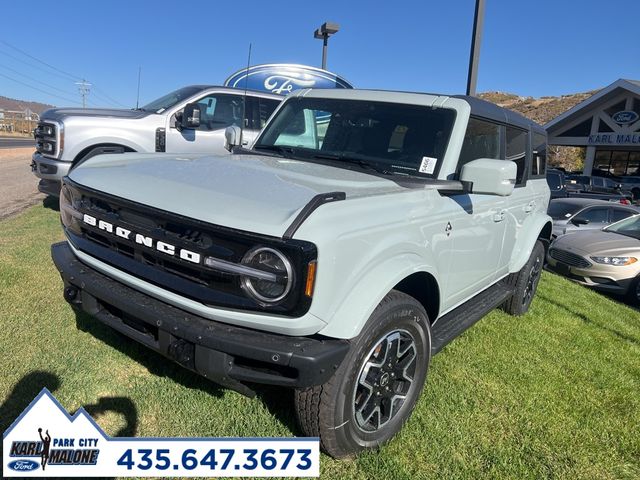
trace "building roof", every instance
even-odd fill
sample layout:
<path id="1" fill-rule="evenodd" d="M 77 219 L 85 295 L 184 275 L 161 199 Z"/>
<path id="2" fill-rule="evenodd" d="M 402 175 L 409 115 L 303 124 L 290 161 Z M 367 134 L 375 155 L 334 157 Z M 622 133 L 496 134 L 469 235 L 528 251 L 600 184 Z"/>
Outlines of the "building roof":
<path id="1" fill-rule="evenodd" d="M 614 82 L 562 114 L 553 119 L 544 126 L 547 131 L 554 128 L 558 125 L 570 119 L 575 115 L 580 113 L 586 108 L 596 108 L 598 104 L 615 91 L 619 89 L 626 90 L 640 96 L 640 80 L 619 79 Z"/>

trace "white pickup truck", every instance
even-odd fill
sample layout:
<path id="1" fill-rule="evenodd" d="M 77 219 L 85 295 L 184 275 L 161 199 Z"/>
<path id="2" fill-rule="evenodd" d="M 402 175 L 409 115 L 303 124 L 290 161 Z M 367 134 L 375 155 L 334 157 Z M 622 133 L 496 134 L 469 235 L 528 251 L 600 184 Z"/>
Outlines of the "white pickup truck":
<path id="1" fill-rule="evenodd" d="M 55 196 L 59 195 L 62 178 L 80 162 L 99 154 L 131 152 L 210 153 L 224 153 L 224 128 L 234 125 L 243 127 L 243 143 L 248 144 L 253 140 L 282 99 L 279 95 L 256 91 L 247 91 L 245 105 L 245 91 L 237 88 L 197 85 L 193 85 L 178 89 L 142 107 L 133 110 L 56 108 L 44 112 L 35 131 L 36 149 L 32 157 L 31 170 L 40 180 L 38 188 L 41 192 Z"/>

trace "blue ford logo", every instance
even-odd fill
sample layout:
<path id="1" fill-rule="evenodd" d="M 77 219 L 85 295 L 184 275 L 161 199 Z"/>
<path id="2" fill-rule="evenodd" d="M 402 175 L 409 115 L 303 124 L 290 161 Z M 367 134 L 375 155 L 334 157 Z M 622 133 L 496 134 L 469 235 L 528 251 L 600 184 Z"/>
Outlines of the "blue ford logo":
<path id="1" fill-rule="evenodd" d="M 237 88 L 245 88 L 286 95 L 294 90 L 306 88 L 354 88 L 351 84 L 341 77 L 325 70 L 309 66 L 289 64 L 268 64 L 266 65 L 259 65 L 243 69 L 233 74 L 225 81 L 224 85 Z"/>
<path id="2" fill-rule="evenodd" d="M 8 466 L 11 470 L 18 471 L 33 471 L 40 467 L 37 462 L 30 460 L 16 460 L 9 463 Z"/>
<path id="3" fill-rule="evenodd" d="M 621 125 L 628 124 L 632 123 L 639 119 L 639 115 L 633 111 L 621 111 L 614 114 L 612 118 L 615 122 Z"/>

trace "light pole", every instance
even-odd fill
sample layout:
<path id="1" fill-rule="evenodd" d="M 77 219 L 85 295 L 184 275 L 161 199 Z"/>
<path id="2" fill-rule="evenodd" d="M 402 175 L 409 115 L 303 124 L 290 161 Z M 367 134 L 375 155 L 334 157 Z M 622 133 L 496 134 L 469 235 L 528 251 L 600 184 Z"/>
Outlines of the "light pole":
<path id="1" fill-rule="evenodd" d="M 474 20 L 472 39 L 469 64 L 469 69 L 467 85 L 467 95 L 472 96 L 476 95 L 477 74 L 478 70 L 483 23 L 485 4 L 485 0 L 476 0 Z"/>
<path id="2" fill-rule="evenodd" d="M 334 23 L 330 22 L 325 22 L 319 28 L 315 30 L 314 34 L 314 38 L 323 40 L 322 65 L 322 69 L 326 70 L 326 64 L 328 44 L 328 38 L 339 31 L 339 24 Z"/>

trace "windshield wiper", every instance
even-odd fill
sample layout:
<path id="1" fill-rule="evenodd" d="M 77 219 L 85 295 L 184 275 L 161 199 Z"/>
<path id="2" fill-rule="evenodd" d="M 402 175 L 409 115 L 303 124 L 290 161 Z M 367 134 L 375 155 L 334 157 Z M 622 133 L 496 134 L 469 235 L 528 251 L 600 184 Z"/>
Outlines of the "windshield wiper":
<path id="1" fill-rule="evenodd" d="M 390 170 L 381 162 L 374 162 L 342 154 L 337 154 L 324 153 L 320 154 L 316 154 L 312 155 L 312 158 L 319 159 L 333 160 L 345 163 L 357 165 L 363 169 L 368 170 L 372 170 L 378 173 L 388 175 L 392 175 L 395 173 Z"/>
<path id="2" fill-rule="evenodd" d="M 278 154 L 282 157 L 289 158 L 293 158 L 296 152 L 295 147 L 274 145 L 258 144 L 259 145 L 254 145 L 253 150 L 264 151 L 272 152 Z"/>

